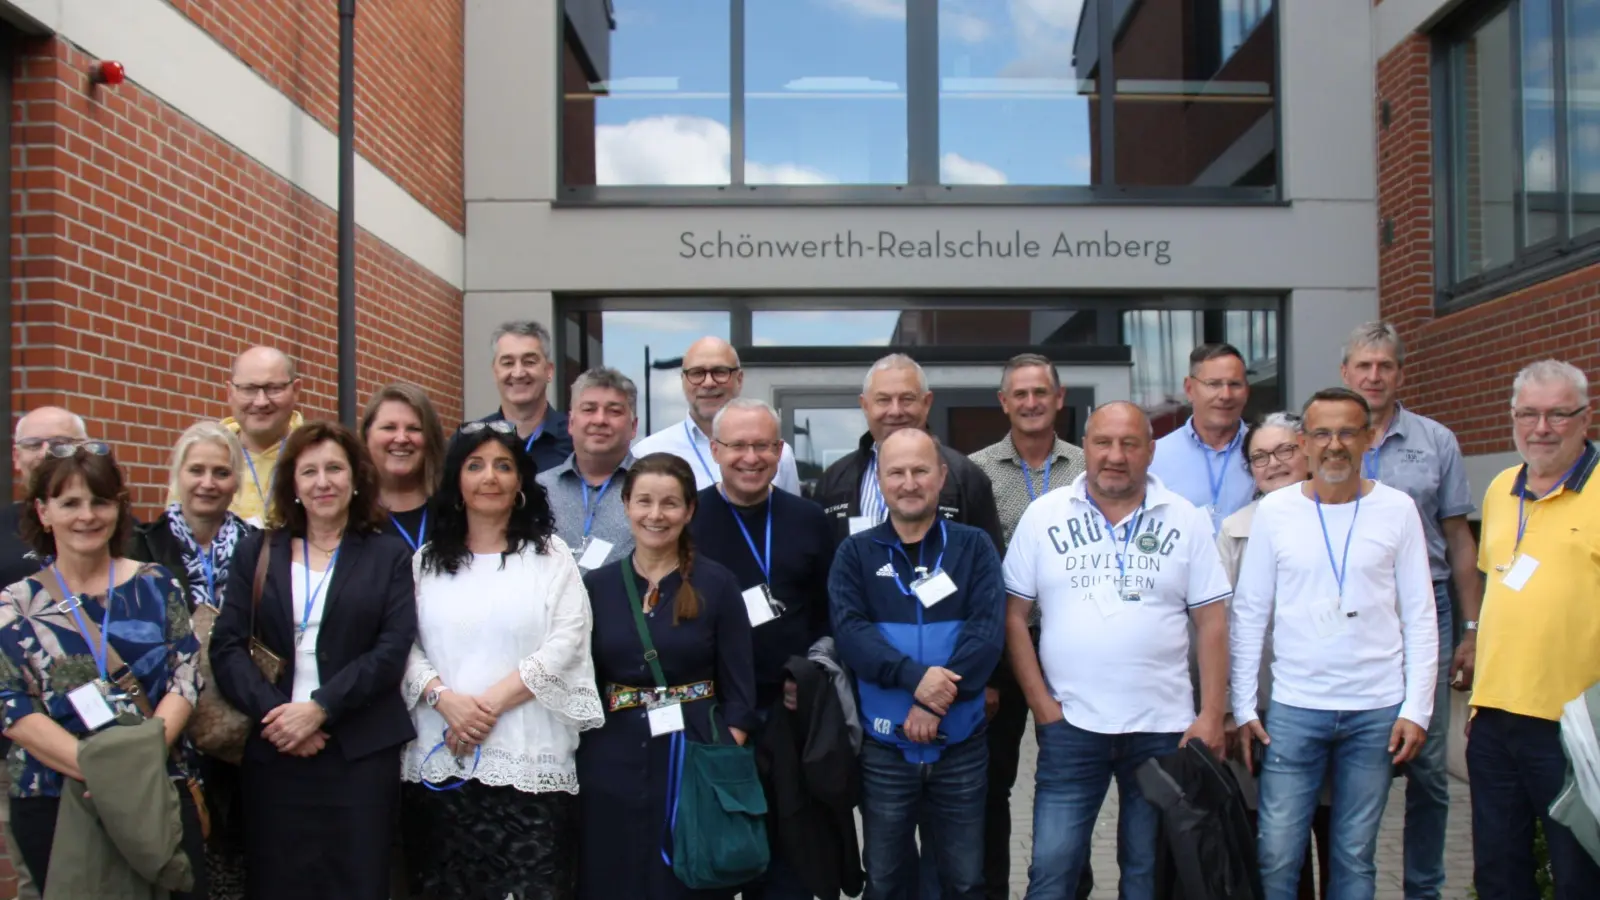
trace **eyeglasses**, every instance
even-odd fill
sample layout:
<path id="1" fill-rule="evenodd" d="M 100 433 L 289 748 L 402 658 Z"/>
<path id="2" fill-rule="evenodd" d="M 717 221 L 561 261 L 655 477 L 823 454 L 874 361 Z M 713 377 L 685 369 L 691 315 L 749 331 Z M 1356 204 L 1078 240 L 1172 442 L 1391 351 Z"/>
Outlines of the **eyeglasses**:
<path id="1" fill-rule="evenodd" d="M 516 426 L 511 422 L 504 420 L 490 420 L 488 421 L 473 421 L 462 424 L 459 429 L 460 433 L 469 435 L 477 433 L 487 429 L 500 434 L 516 434 Z"/>
<path id="2" fill-rule="evenodd" d="M 717 440 L 713 441 L 737 455 L 741 456 L 750 450 L 761 456 L 775 455 L 780 453 L 784 444 L 781 440 L 769 442 L 762 441 L 754 442 L 738 442 L 730 443 Z"/>
<path id="3" fill-rule="evenodd" d="M 242 398 L 252 399 L 264 394 L 268 399 L 275 400 L 279 399 L 292 387 L 292 382 L 280 382 L 276 383 L 254 384 L 233 383 L 232 387 Z"/>
<path id="4" fill-rule="evenodd" d="M 1245 382 L 1239 381 L 1218 379 L 1208 380 L 1203 380 L 1195 379 L 1202 385 L 1212 392 L 1219 393 L 1226 389 L 1234 391 L 1244 391 L 1248 386 Z"/>
<path id="5" fill-rule="evenodd" d="M 1297 445 L 1291 443 L 1279 445 L 1270 451 L 1258 451 L 1249 455 L 1248 460 L 1252 468 L 1261 469 L 1266 467 L 1271 459 L 1286 463 L 1292 461 L 1299 449 Z"/>
<path id="6" fill-rule="evenodd" d="M 75 441 L 64 443 L 54 443 L 49 445 L 48 452 L 50 456 L 63 459 L 73 457 L 80 451 L 86 454 L 96 456 L 108 456 L 111 452 L 111 447 L 108 443 L 96 441 Z"/>
<path id="7" fill-rule="evenodd" d="M 1363 430 L 1351 429 L 1341 429 L 1337 431 L 1333 431 L 1326 429 L 1318 429 L 1307 433 L 1314 443 L 1320 445 L 1327 445 L 1336 435 L 1340 444 L 1349 444 L 1363 434 Z"/>
<path id="8" fill-rule="evenodd" d="M 1535 426 L 1542 417 L 1551 427 L 1559 428 L 1568 424 L 1588 411 L 1587 407 L 1577 407 L 1569 410 L 1541 410 L 1522 408 L 1512 410 L 1512 416 L 1517 425 Z"/>
<path id="9" fill-rule="evenodd" d="M 62 445 L 75 445 L 80 439 L 76 438 L 56 436 L 57 437 L 39 437 L 19 438 L 14 440 L 14 447 L 30 452 Z"/>
<path id="10" fill-rule="evenodd" d="M 739 367 L 716 366 L 718 367 L 704 367 L 686 368 L 682 370 L 683 377 L 692 384 L 697 385 L 703 384 L 708 376 L 716 384 L 726 384 L 730 379 L 733 373 L 739 371 Z"/>

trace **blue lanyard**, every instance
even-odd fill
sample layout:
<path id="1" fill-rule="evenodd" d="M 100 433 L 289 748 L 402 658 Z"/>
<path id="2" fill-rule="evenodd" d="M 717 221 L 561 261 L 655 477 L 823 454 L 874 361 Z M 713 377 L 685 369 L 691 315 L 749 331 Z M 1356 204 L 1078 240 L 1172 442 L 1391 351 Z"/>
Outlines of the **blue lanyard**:
<path id="1" fill-rule="evenodd" d="M 207 602 L 220 611 L 220 607 L 216 593 L 214 554 L 214 547 L 208 547 L 201 555 L 201 561 L 207 584 Z"/>
<path id="2" fill-rule="evenodd" d="M 99 676 L 102 680 L 109 680 L 107 643 L 112 619 L 113 601 L 113 594 L 115 583 L 115 558 L 111 562 L 104 608 L 105 612 L 100 631 L 100 640 L 98 648 L 88 642 L 88 625 L 82 614 L 81 603 L 68 587 L 58 568 L 52 565 L 51 569 L 63 594 L 58 609 L 70 603 L 70 612 L 79 631 L 84 638 L 96 665 Z"/>
<path id="3" fill-rule="evenodd" d="M 1518 528 L 1513 551 L 1513 559 L 1517 554 L 1526 530 L 1527 523 L 1531 517 L 1531 512 L 1525 512 L 1525 498 L 1527 491 L 1526 468 L 1523 475 L 1523 484 L 1522 489 L 1519 493 L 1518 514 Z M 1580 454 L 1578 458 L 1562 477 L 1544 495 L 1539 495 L 1537 499 L 1541 500 L 1548 497 L 1565 484 L 1584 459 L 1584 455 Z"/>
<path id="4" fill-rule="evenodd" d="M 1313 494 L 1329 560 L 1337 581 L 1339 598 L 1342 603 L 1345 578 L 1348 568 L 1348 555 L 1359 511 L 1361 496 L 1359 486 L 1350 527 L 1344 545 L 1342 563 L 1336 563 L 1327 526 L 1322 510 L 1320 495 L 1313 488 Z"/>
<path id="5" fill-rule="evenodd" d="M 1036 494 L 1034 487 L 1030 467 L 1026 460 L 1019 458 L 1026 481 L 1026 487 L 1030 502 L 1050 490 L 1050 474 L 1055 453 L 1053 447 L 1050 454 L 1046 459 L 1043 469 L 1042 490 Z"/>
<path id="6" fill-rule="evenodd" d="M 415 553 L 419 551 L 422 544 L 425 540 L 427 524 L 427 510 L 424 508 L 419 524 L 419 528 L 415 540 L 394 514 L 390 514 L 392 524 Z"/>
<path id="7" fill-rule="evenodd" d="M 927 542 L 926 535 L 919 546 L 919 553 L 916 569 L 926 575 L 940 571 L 947 544 L 947 529 L 945 520 L 941 518 L 939 522 L 941 539 L 941 548 L 932 569 L 926 569 L 922 565 Z M 914 592 L 908 589 L 901 580 L 897 569 L 893 575 L 896 585 L 905 596 L 915 596 Z M 887 548 L 891 569 L 894 570 L 893 559 L 893 547 Z M 900 542 L 900 550 L 910 564 L 909 554 L 905 551 L 904 543 Z"/>
<path id="8" fill-rule="evenodd" d="M 686 438 L 701 466 L 713 484 L 719 483 L 717 475 L 706 462 L 698 447 L 697 443 L 694 439 L 694 433 L 691 429 L 690 420 L 686 419 L 683 424 Z"/>
<path id="9" fill-rule="evenodd" d="M 764 582 L 770 584 L 772 544 L 773 499 L 770 495 L 767 502 L 767 512 L 765 530 L 765 557 L 757 548 L 750 533 L 738 511 L 730 501 L 724 489 L 719 491 L 748 546 L 754 556 L 763 576 Z"/>
<path id="10" fill-rule="evenodd" d="M 579 478 L 583 498 L 585 514 L 584 537 L 588 538 L 591 533 L 595 517 L 599 510 L 604 496 L 617 473 L 613 472 L 598 489 L 591 509 L 590 492 L 590 486 L 580 473 Z"/>
<path id="11" fill-rule="evenodd" d="M 1211 492 L 1211 512 L 1213 516 L 1219 515 L 1222 490 L 1225 483 L 1228 469 L 1227 460 L 1238 446 L 1244 431 L 1241 423 L 1234 437 L 1223 451 L 1214 451 L 1202 441 L 1201 445 L 1207 466 L 1208 480 Z M 1213 468 L 1213 456 L 1220 466 Z"/>
<path id="12" fill-rule="evenodd" d="M 310 616 L 317 597 L 335 567 L 340 548 L 336 548 L 330 558 L 329 564 L 322 574 L 314 591 L 311 584 L 311 570 L 309 560 L 309 541 L 302 538 L 303 561 L 305 572 L 304 578 L 306 590 L 306 594 L 301 622 L 297 630 L 297 639 L 303 637 L 308 628 Z"/>
<path id="13" fill-rule="evenodd" d="M 1126 559 L 1132 534 L 1136 532 L 1141 524 L 1146 500 L 1142 500 L 1134 518 L 1126 528 L 1120 554 L 1115 554 L 1119 573 L 1118 592 L 1126 590 Z M 1085 490 L 1085 497 L 1106 524 L 1107 535 L 1115 546 L 1115 526 L 1091 495 Z"/>
<path id="14" fill-rule="evenodd" d="M 477 743 L 474 748 L 474 763 L 471 771 L 464 775 L 458 783 L 444 786 L 435 785 L 422 777 L 422 783 L 425 788 L 434 791 L 443 792 L 461 789 L 475 773 L 481 761 L 482 745 Z M 425 768 L 429 759 L 440 750 L 445 748 L 444 738 L 448 732 L 448 728 L 441 735 L 441 741 L 434 746 L 427 754 L 419 767 L 419 772 Z"/>
<path id="15" fill-rule="evenodd" d="M 525 453 L 531 453 L 533 445 L 538 438 L 542 436 L 549 414 L 549 408 L 547 407 L 545 414 L 539 425 L 530 435 L 527 439 L 525 445 Z"/>
<path id="16" fill-rule="evenodd" d="M 1375 480 L 1379 478 L 1380 464 L 1380 452 L 1383 444 L 1392 432 L 1399 416 L 1400 410 L 1397 406 L 1388 426 L 1375 444 L 1364 455 L 1364 474 L 1366 478 Z"/>
<path id="17" fill-rule="evenodd" d="M 267 495 L 275 480 L 277 460 L 281 457 L 287 441 L 287 435 L 280 443 L 278 454 L 275 458 L 273 472 L 269 475 L 268 490 L 263 492 L 258 476 L 257 470 L 254 464 L 251 453 L 247 450 L 243 453 L 262 503 L 264 516 L 269 501 Z"/>

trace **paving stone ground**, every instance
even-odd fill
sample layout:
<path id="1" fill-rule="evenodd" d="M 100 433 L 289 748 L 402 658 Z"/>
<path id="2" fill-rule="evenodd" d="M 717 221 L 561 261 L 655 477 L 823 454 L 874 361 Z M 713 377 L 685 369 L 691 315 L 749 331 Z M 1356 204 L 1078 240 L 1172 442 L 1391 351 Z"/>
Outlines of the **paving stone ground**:
<path id="1" fill-rule="evenodd" d="M 1031 727 L 1023 742 L 1021 763 L 1012 805 L 1013 819 L 1011 897 L 1021 900 L 1026 892 L 1026 871 L 1032 848 L 1032 795 L 1037 749 Z M 1451 814 L 1448 822 L 1446 849 L 1447 881 L 1443 900 L 1467 900 L 1472 868 L 1470 802 L 1466 783 L 1451 779 Z M 1378 885 L 1376 900 L 1402 900 L 1402 828 L 1404 808 L 1404 781 L 1397 778 L 1385 812 L 1377 853 Z M 1117 900 L 1117 873 L 1116 850 L 1117 804 L 1114 783 L 1094 829 L 1092 863 L 1097 883 L 1091 900 Z"/>

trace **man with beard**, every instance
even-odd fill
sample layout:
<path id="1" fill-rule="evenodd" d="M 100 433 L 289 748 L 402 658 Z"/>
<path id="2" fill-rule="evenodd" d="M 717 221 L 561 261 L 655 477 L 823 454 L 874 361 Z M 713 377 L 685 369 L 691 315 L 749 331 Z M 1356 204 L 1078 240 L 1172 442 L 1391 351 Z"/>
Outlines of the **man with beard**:
<path id="1" fill-rule="evenodd" d="M 1331 785 L 1330 896 L 1373 897 L 1377 835 L 1391 785 L 1392 767 L 1415 758 L 1425 741 L 1433 704 L 1438 660 L 1438 633 L 1426 541 L 1416 505 L 1406 493 L 1362 477 L 1361 461 L 1372 440 L 1370 408 L 1362 395 L 1343 387 L 1320 390 L 1304 405 L 1300 447 L 1308 459 L 1311 481 L 1272 492 L 1259 502 L 1239 573 L 1233 605 L 1232 669 L 1248 673 L 1258 672 L 1268 621 L 1272 621 L 1273 677 L 1265 724 L 1258 719 L 1257 678 L 1237 679 L 1233 685 L 1233 712 L 1242 736 L 1265 747 L 1259 782 L 1259 862 L 1267 900 L 1289 900 L 1297 895 L 1312 817 L 1326 778 Z"/>
<path id="2" fill-rule="evenodd" d="M 655 452 L 667 452 L 682 458 L 695 473 L 698 491 L 720 482 L 721 472 L 712 456 L 711 446 L 713 418 L 729 401 L 740 396 L 743 383 L 743 373 L 737 353 L 730 343 L 720 338 L 707 336 L 691 345 L 682 358 L 682 386 L 689 413 L 687 419 L 672 424 L 639 441 L 634 448 L 634 456 L 638 459 Z M 797 468 L 792 451 L 784 444 L 774 484 L 779 488 L 798 495 L 800 489 Z"/>
<path id="3" fill-rule="evenodd" d="M 549 404 L 548 389 L 554 374 L 554 362 L 550 352 L 550 333 L 541 323 L 530 320 L 503 322 L 491 335 L 492 360 L 491 366 L 500 400 L 499 409 L 477 421 L 485 422 L 504 421 L 513 424 L 526 452 L 532 456 L 540 472 L 559 466 L 574 451 L 567 416 Z"/>
<path id="4" fill-rule="evenodd" d="M 572 383 L 569 429 L 575 452 L 555 468 L 539 472 L 536 481 L 547 491 L 558 534 L 586 572 L 628 555 L 634 548 L 632 532 L 621 498 L 621 484 L 634 460 L 628 448 L 637 431 L 635 383 L 615 369 L 597 368 L 585 372 Z"/>
<path id="5" fill-rule="evenodd" d="M 1223 752 L 1228 670 L 1226 598 L 1232 593 L 1206 515 L 1148 473 L 1154 443 L 1149 418 L 1133 403 L 1114 402 L 1095 410 L 1085 428 L 1086 471 L 1071 484 L 1036 500 L 1023 515 L 1007 551 L 1004 567 L 1008 595 L 1007 649 L 1017 679 L 1035 718 L 1039 748 L 1034 805 L 1034 842 L 1027 897 L 1031 900 L 1064 900 L 1076 890 L 1089 856 L 1094 825 L 1113 777 L 1118 784 L 1120 895 L 1125 900 L 1155 900 L 1160 813 L 1143 797 L 1134 774 L 1143 763 L 1199 739 L 1220 756 Z M 1188 664 L 1191 619 L 1197 635 L 1201 701 L 1198 717 Z M 1028 626 L 1032 606 L 1039 607 L 1041 635 L 1037 653 Z"/>

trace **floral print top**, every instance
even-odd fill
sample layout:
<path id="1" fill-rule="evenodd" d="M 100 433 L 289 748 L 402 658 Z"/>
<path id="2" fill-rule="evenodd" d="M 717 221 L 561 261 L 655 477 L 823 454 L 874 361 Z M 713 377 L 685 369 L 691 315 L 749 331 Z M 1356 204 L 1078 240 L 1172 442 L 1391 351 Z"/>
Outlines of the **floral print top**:
<path id="1" fill-rule="evenodd" d="M 57 585 L 43 581 L 52 577 L 44 571 L 0 591 L 0 728 L 9 729 L 29 713 L 44 713 L 75 736 L 86 731 L 67 695 L 70 691 L 99 677 L 94 658 L 71 613 L 57 609 Z M 194 633 L 181 583 L 165 568 L 155 563 L 142 564 L 134 577 L 113 589 L 110 601 L 113 613 L 107 641 L 132 671 L 155 707 L 172 690 L 195 705 L 202 684 L 198 664 L 200 645 Z M 12 780 L 11 797 L 58 797 L 63 777 L 13 742 L 7 761 Z M 167 766 L 173 778 L 183 778 L 195 771 L 196 753 L 184 737 Z M 81 610 L 95 625 L 103 627 L 107 608 L 104 594 L 80 594 Z M 113 712 L 138 716 L 138 709 L 130 699 L 124 698 L 112 702 Z"/>

